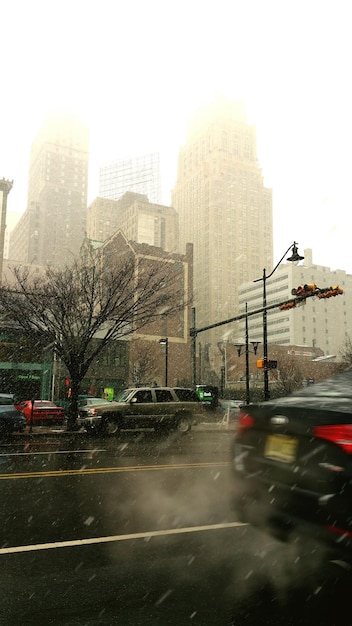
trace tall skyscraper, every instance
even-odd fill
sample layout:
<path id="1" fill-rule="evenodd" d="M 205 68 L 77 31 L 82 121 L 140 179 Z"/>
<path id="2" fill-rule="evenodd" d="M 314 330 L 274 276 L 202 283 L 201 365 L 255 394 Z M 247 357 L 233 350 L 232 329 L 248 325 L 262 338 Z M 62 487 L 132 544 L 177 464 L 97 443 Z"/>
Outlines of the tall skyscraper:
<path id="1" fill-rule="evenodd" d="M 10 239 L 10 258 L 23 263 L 32 263 L 44 265 L 62 265 L 72 262 L 73 257 L 78 253 L 85 234 L 86 224 L 89 147 L 89 135 L 87 126 L 75 115 L 62 115 L 52 116 L 45 121 L 34 141 L 31 148 L 28 186 L 27 209 L 12 232 Z"/>
<path id="2" fill-rule="evenodd" d="M 203 327 L 236 316 L 239 312 L 238 303 L 239 285 L 261 276 L 263 267 L 271 267 L 273 254 L 272 211 L 272 191 L 265 187 L 257 157 L 255 128 L 247 122 L 245 108 L 241 102 L 221 99 L 213 104 L 200 110 L 189 127 L 185 145 L 179 152 L 177 181 L 172 194 L 172 204 L 179 213 L 179 234 L 181 249 L 189 242 L 194 243 L 194 289 L 197 327 Z"/>
<path id="3" fill-rule="evenodd" d="M 160 204 L 161 200 L 161 189 L 160 158 L 159 153 L 153 153 L 145 155 L 118 160 L 111 162 L 100 167 L 99 188 L 99 197 L 117 200 L 126 192 L 130 191 L 147 196 L 150 202 Z"/>

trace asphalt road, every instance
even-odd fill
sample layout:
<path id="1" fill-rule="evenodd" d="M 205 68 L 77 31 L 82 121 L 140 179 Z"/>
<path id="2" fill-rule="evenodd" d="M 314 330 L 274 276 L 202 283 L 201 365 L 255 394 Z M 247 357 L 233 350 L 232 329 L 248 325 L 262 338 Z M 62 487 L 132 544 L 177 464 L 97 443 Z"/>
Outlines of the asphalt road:
<path id="1" fill-rule="evenodd" d="M 161 438 L 149 433 L 139 435 L 127 433 L 118 439 L 98 439 L 79 434 L 26 435 L 11 438 L 0 445 L 0 491 L 2 504 L 0 518 L 2 576 L 0 580 L 0 626 L 39 625 L 172 626 L 239 626 L 246 625 L 351 624 L 345 618 L 349 596 L 349 581 L 336 576 L 334 564 L 324 569 L 313 547 L 307 547 L 306 559 L 292 546 L 285 546 L 236 521 L 231 506 L 232 479 L 230 465 L 231 430 L 207 425 L 182 438 Z"/>

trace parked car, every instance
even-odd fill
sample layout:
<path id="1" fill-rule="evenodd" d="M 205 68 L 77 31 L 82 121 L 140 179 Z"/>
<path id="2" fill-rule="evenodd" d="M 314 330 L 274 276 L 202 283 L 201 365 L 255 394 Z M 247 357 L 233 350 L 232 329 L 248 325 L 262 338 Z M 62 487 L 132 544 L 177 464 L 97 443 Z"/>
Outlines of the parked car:
<path id="1" fill-rule="evenodd" d="M 10 393 L 0 393 L 0 405 L 14 405 L 15 403 L 15 399 L 14 394 Z"/>
<path id="2" fill-rule="evenodd" d="M 109 403 L 111 402 L 101 398 L 99 398 L 91 396 L 89 397 L 85 397 L 81 399 L 79 399 L 78 404 L 78 416 L 83 417 L 85 417 L 86 414 L 84 410 L 90 407 L 99 406 L 102 404 Z"/>
<path id="3" fill-rule="evenodd" d="M 1 394 L 0 403 L 0 436 L 6 435 L 15 432 L 23 432 L 27 425 L 26 420 L 22 412 L 17 409 L 13 404 L 13 400 L 9 403 L 2 402 L 5 394 Z"/>
<path id="4" fill-rule="evenodd" d="M 109 401 L 106 400 L 100 397 L 101 398 L 91 396 L 87 396 L 78 400 L 78 405 L 79 409 L 83 408 L 87 406 L 98 405 Z"/>
<path id="5" fill-rule="evenodd" d="M 240 400 L 226 399 L 219 399 L 219 409 L 222 413 L 226 413 L 228 411 L 230 412 L 230 416 L 233 417 L 237 417 L 239 414 L 240 408 L 244 406 L 244 402 Z"/>
<path id="6" fill-rule="evenodd" d="M 234 505 L 240 519 L 250 523 L 283 540 L 302 537 L 308 538 L 352 563 L 352 369 L 321 383 L 310 386 L 289 396 L 262 403 L 245 406 L 241 411 L 233 447 L 234 493 Z"/>
<path id="7" fill-rule="evenodd" d="M 151 387 L 125 389 L 121 393 L 115 402 L 103 402 L 96 406 L 91 405 L 80 409 L 79 414 L 78 425 L 88 430 L 103 434 L 118 434 L 121 430 L 140 429 L 153 429 L 166 432 L 174 429 L 183 434 L 189 432 L 193 424 L 203 413 L 203 408 L 195 391 L 187 388 Z"/>
<path id="8" fill-rule="evenodd" d="M 32 412 L 32 400 L 24 400 L 15 406 L 24 414 L 27 424 L 33 423 L 34 424 L 44 424 L 56 422 L 62 423 L 65 416 L 65 409 L 48 400 L 34 400 L 33 413 Z"/>

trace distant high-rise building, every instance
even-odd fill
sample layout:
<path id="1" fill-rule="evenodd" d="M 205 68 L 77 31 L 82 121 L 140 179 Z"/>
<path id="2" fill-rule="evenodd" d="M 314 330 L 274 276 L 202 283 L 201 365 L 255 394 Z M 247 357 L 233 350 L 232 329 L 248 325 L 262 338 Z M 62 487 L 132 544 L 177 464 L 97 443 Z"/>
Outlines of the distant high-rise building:
<path id="1" fill-rule="evenodd" d="M 19 214 L 16 212 L 11 210 L 7 210 L 6 217 L 6 226 L 4 244 L 4 259 L 8 259 L 9 257 L 10 234 L 17 223 L 19 219 Z"/>
<path id="2" fill-rule="evenodd" d="M 111 162 L 100 167 L 99 190 L 99 197 L 117 200 L 126 192 L 130 191 L 146 195 L 151 202 L 156 203 L 161 203 L 161 189 L 160 156 L 158 152 L 145 155 L 118 160 Z"/>
<path id="3" fill-rule="evenodd" d="M 194 290 L 197 328 L 208 325 L 233 317 L 239 312 L 238 305 L 239 286 L 243 283 L 261 276 L 263 267 L 271 267 L 273 254 L 272 209 L 272 191 L 264 186 L 262 174 L 257 157 L 255 128 L 247 122 L 245 107 L 241 102 L 221 99 L 212 105 L 201 109 L 189 127 L 185 145 L 179 152 L 177 181 L 172 194 L 172 204 L 178 212 L 181 252 L 189 241 L 194 244 Z"/>
<path id="4" fill-rule="evenodd" d="M 274 274 L 266 283 L 266 301 L 269 308 L 267 312 L 267 331 L 270 359 L 270 344 L 289 346 L 295 345 L 302 347 L 302 351 L 309 347 L 321 349 L 325 355 L 332 355 L 341 361 L 341 352 L 348 338 L 352 336 L 352 320 L 348 313 L 352 306 L 352 275 L 346 274 L 345 270 L 332 270 L 328 267 L 313 264 L 312 249 L 304 249 L 304 261 L 297 266 L 292 263 L 282 263 Z M 247 301 L 249 315 L 248 322 L 250 340 L 263 342 L 263 317 L 262 313 L 251 316 L 251 312 L 261 309 L 263 302 L 263 281 L 252 282 L 241 285 L 239 295 L 241 314 L 244 310 Z M 279 304 L 293 299 L 292 289 L 304 284 L 315 284 L 321 289 L 337 284 L 343 290 L 343 294 L 325 299 L 311 297 L 297 305 L 294 310 L 279 310 Z M 245 334 L 244 320 L 240 324 L 239 332 L 243 338 Z"/>
<path id="5" fill-rule="evenodd" d="M 166 251 L 175 252 L 178 248 L 178 215 L 174 208 L 154 203 L 150 203 L 146 195 L 131 192 L 127 192 L 118 200 L 97 197 L 89 206 L 87 212 L 87 239 L 104 242 L 120 230 L 124 233 L 128 240 L 159 247 Z"/>
<path id="6" fill-rule="evenodd" d="M 70 263 L 79 250 L 85 234 L 87 211 L 87 196 L 89 149 L 89 134 L 87 126 L 78 117 L 71 115 L 56 115 L 48 118 L 41 128 L 32 145 L 30 160 L 28 188 L 27 209 L 19 221 L 11 234 L 9 255 L 11 259 L 24 263 L 34 263 L 44 265 L 62 265 Z"/>

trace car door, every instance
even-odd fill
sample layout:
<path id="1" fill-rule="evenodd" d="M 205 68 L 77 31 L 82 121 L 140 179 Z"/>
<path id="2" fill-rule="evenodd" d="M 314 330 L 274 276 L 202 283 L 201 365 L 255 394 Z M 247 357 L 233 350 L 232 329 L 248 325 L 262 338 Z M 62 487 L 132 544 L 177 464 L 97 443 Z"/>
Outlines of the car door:
<path id="1" fill-rule="evenodd" d="M 170 389 L 155 388 L 156 404 L 155 419 L 157 427 L 163 426 L 167 427 L 173 423 L 175 412 L 175 405 L 177 401 L 174 396 Z"/>
<path id="2" fill-rule="evenodd" d="M 153 398 L 151 389 L 137 389 L 128 401 L 126 408 L 124 411 L 124 418 L 123 423 L 125 428 L 137 429 L 140 428 L 149 428 L 153 427 Z"/>

